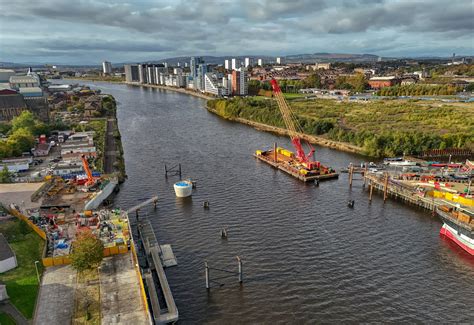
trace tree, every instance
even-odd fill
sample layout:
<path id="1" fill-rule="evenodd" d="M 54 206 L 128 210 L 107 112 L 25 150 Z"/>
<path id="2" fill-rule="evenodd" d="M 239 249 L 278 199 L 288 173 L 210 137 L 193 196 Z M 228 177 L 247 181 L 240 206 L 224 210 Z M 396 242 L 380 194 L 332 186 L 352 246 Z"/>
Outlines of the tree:
<path id="1" fill-rule="evenodd" d="M 12 121 L 12 130 L 13 132 L 19 129 L 24 128 L 28 129 L 32 134 L 37 122 L 33 114 L 29 111 L 23 111 L 19 116 L 15 117 Z"/>
<path id="2" fill-rule="evenodd" d="M 24 127 L 15 130 L 12 135 L 8 138 L 7 143 L 12 150 L 12 155 L 19 155 L 23 152 L 28 151 L 33 147 L 35 142 L 34 137 L 31 132 L 31 131 Z"/>
<path id="3" fill-rule="evenodd" d="M 12 183 L 11 174 L 8 169 L 7 166 L 4 166 L 2 171 L 0 171 L 0 183 Z"/>
<path id="4" fill-rule="evenodd" d="M 321 81 L 320 77 L 317 73 L 313 73 L 315 74 L 312 74 L 303 80 L 303 83 L 304 87 L 309 88 L 321 88 Z"/>
<path id="5" fill-rule="evenodd" d="M 103 252 L 104 246 L 100 239 L 89 231 L 81 231 L 76 235 L 76 239 L 73 244 L 72 248 L 71 259 L 71 263 L 72 267 L 81 272 L 88 269 L 92 269 L 97 267 L 101 264 L 103 257 Z"/>

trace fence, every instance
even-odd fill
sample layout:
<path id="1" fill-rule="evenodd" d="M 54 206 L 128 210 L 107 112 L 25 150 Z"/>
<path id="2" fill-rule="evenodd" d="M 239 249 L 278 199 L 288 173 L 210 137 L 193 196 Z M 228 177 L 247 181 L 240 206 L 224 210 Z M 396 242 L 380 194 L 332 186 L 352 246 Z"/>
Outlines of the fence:
<path id="1" fill-rule="evenodd" d="M 48 267 L 60 265 L 66 265 L 71 263 L 71 260 L 69 255 L 63 255 L 65 256 L 49 257 L 43 257 L 42 260 L 43 266 Z M 106 257 L 111 256 L 119 254 L 123 254 L 128 252 L 128 247 L 125 245 L 119 245 L 117 246 L 107 247 L 103 249 L 104 257 Z"/>
<path id="2" fill-rule="evenodd" d="M 11 214 L 23 221 L 27 223 L 29 226 L 31 228 L 44 240 L 48 239 L 47 238 L 46 233 L 41 229 L 33 223 L 24 215 L 15 208 L 12 206 L 11 205 L 9 209 L 8 209 L 10 214 Z"/>

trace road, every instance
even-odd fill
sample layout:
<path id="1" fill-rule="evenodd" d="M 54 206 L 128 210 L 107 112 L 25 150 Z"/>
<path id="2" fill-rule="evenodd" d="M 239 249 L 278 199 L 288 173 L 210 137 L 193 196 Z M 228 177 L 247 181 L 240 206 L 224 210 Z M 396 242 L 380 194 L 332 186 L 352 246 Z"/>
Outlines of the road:
<path id="1" fill-rule="evenodd" d="M 116 150 L 117 152 L 116 140 L 114 136 L 115 124 L 116 122 L 114 118 L 108 118 L 107 121 L 106 136 L 105 145 L 104 152 L 105 150 L 104 159 L 104 174 L 110 174 L 114 172 L 114 164 L 116 160 Z"/>

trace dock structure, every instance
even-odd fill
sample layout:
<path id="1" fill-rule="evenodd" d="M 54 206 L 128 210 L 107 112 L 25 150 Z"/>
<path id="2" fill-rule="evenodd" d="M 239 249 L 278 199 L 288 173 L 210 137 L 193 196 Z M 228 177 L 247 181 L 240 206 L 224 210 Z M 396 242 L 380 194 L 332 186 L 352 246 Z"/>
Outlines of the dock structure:
<path id="1" fill-rule="evenodd" d="M 128 214 L 135 212 L 137 213 L 139 210 L 148 205 L 152 203 L 153 203 L 155 208 L 158 200 L 158 196 L 154 196 L 145 201 L 138 204 L 133 207 L 129 208 L 127 211 Z"/>
<path id="2" fill-rule="evenodd" d="M 168 282 L 164 269 L 166 267 L 177 265 L 176 260 L 169 245 L 159 245 L 159 244 L 149 220 L 139 222 L 138 227 L 139 233 L 143 246 L 148 264 L 150 268 L 144 273 L 144 277 L 147 287 L 153 313 L 154 322 L 157 324 L 164 324 L 176 322 L 179 317 L 178 311 L 170 288 Z M 159 289 L 155 284 L 153 273 L 156 272 L 159 284 Z M 165 301 L 158 299 L 161 295 Z"/>
<path id="3" fill-rule="evenodd" d="M 334 172 L 329 173 L 325 174 L 313 175 L 306 175 L 301 173 L 295 168 L 286 163 L 274 158 L 273 153 L 272 155 L 254 154 L 254 157 L 290 175 L 304 182 L 307 182 L 323 180 L 338 178 L 338 173 Z"/>
<path id="4" fill-rule="evenodd" d="M 389 196 L 399 199 L 414 205 L 433 211 L 440 205 L 446 204 L 446 201 L 432 198 L 423 197 L 414 193 L 413 189 L 408 186 L 398 182 L 396 182 L 390 178 L 388 173 L 384 173 L 381 178 L 371 173 L 364 174 L 364 182 L 368 184 L 369 190 L 369 201 L 371 201 L 374 189 L 378 190 L 383 193 L 384 201 L 386 201 Z"/>

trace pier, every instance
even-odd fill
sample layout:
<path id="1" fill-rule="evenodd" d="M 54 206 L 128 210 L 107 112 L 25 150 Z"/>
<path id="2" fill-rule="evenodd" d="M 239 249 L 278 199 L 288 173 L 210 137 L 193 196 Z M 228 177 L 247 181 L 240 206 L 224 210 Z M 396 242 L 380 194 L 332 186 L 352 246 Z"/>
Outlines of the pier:
<path id="1" fill-rule="evenodd" d="M 172 251 L 170 245 L 159 245 L 150 221 L 146 220 L 139 223 L 138 226 L 139 235 L 141 240 L 149 268 L 144 273 L 144 277 L 147 287 L 153 314 L 153 318 L 156 324 L 163 324 L 176 322 L 179 317 L 178 311 L 163 267 L 178 265 Z M 154 275 L 158 277 L 158 286 L 155 284 Z"/>
<path id="2" fill-rule="evenodd" d="M 435 213 L 437 207 L 443 205 L 447 205 L 455 207 L 455 203 L 444 199 L 433 197 L 426 197 L 424 193 L 417 193 L 414 188 L 401 182 L 402 181 L 393 179 L 389 173 L 386 172 L 382 175 L 378 175 L 371 173 L 363 173 L 363 182 L 368 186 L 369 196 L 369 200 L 371 203 L 374 189 L 382 192 L 384 201 L 386 201 L 389 196 L 431 211 Z M 350 179 L 350 184 L 352 184 L 352 179 Z"/>

